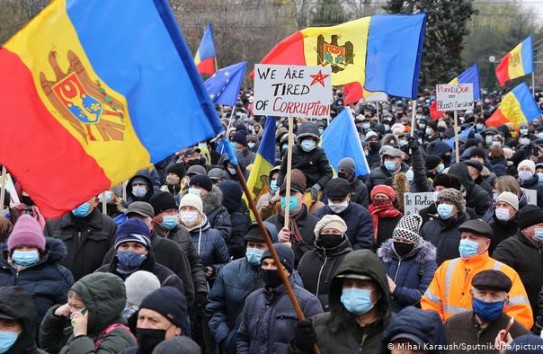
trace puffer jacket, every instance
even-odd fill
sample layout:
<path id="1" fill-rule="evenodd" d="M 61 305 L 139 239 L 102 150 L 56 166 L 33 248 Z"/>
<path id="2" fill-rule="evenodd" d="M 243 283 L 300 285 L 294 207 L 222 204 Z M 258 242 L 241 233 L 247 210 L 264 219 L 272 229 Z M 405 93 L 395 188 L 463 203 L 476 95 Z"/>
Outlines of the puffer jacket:
<path id="1" fill-rule="evenodd" d="M 43 349 L 52 354 L 70 354 L 93 353 L 101 354 L 118 353 L 125 349 L 136 345 L 136 340 L 127 328 L 116 328 L 103 335 L 101 345 L 95 351 L 95 342 L 104 331 L 112 324 L 126 324 L 121 314 L 126 305 L 126 296 L 124 284 L 120 278 L 110 273 L 93 273 L 76 282 L 71 289 L 81 297 L 88 313 L 87 335 L 74 338 L 69 318 L 59 317 L 53 314 L 60 305 L 51 307 L 47 313 L 40 328 L 40 342 Z"/>
<path id="2" fill-rule="evenodd" d="M 48 309 L 52 306 L 58 304 L 65 304 L 67 297 L 67 293 L 74 282 L 71 272 L 60 264 L 60 263 L 66 255 L 66 248 L 62 241 L 47 237 L 46 240 L 46 248 L 38 263 L 21 269 L 17 266 L 9 263 L 7 259 L 7 245 L 3 243 L 0 247 L 1 252 L 0 259 L 0 287 L 11 286 L 17 285 L 22 287 L 31 294 L 37 311 L 37 330 L 39 330 L 39 326 Z"/>
<path id="3" fill-rule="evenodd" d="M 436 261 L 438 266 L 446 260 L 457 258 L 459 257 L 459 252 L 458 248 L 460 243 L 461 233 L 458 228 L 463 222 L 471 219 L 467 213 L 463 213 L 456 219 L 451 218 L 451 219 L 445 221 L 439 218 L 431 220 L 423 225 L 420 231 L 420 235 L 426 240 L 431 242 L 437 249 L 437 254 Z"/>
<path id="4" fill-rule="evenodd" d="M 67 268 L 72 272 L 75 281 L 86 275 L 91 273 L 100 267 L 105 256 L 114 243 L 116 228 L 116 224 L 110 217 L 105 215 L 94 209 L 89 216 L 82 218 L 75 217 L 71 212 L 66 214 L 59 219 L 51 220 L 47 221 L 44 230 L 44 236 L 49 236 L 63 241 L 67 248 L 67 254 L 61 264 Z"/>
<path id="5" fill-rule="evenodd" d="M 465 194 L 466 207 L 473 208 L 479 217 L 482 217 L 490 206 L 493 197 L 485 190 L 474 182 L 469 174 L 467 166 L 463 163 L 458 163 L 450 166 L 448 173 L 457 176 L 465 189 L 466 195 Z"/>
<path id="6" fill-rule="evenodd" d="M 429 241 L 422 241 L 420 246 L 404 257 L 399 257 L 393 248 L 393 240 L 389 239 L 378 249 L 377 253 L 383 262 L 387 275 L 395 282 L 396 287 L 392 295 L 391 309 L 395 313 L 408 306 L 415 306 L 420 307 L 420 303 L 422 296 L 428 287 L 437 268 L 436 257 L 436 248 Z"/>
<path id="7" fill-rule="evenodd" d="M 344 238 L 342 243 L 336 247 L 329 249 L 321 247 L 319 238 L 315 242 L 315 249 L 304 254 L 298 266 L 298 271 L 302 279 L 304 288 L 316 296 L 321 303 L 325 311 L 329 311 L 328 297 L 329 299 L 330 284 L 337 269 L 345 257 L 352 249 L 348 239 Z"/>
<path id="8" fill-rule="evenodd" d="M 206 216 L 209 223 L 212 228 L 219 231 L 224 240 L 227 245 L 230 240 L 232 229 L 231 219 L 227 209 L 222 204 L 223 200 L 223 196 L 222 192 L 218 186 L 214 185 L 211 192 L 206 197 L 202 199 L 203 205 L 203 211 Z"/>
<path id="9" fill-rule="evenodd" d="M 346 234 L 353 249 L 373 249 L 374 235 L 374 231 L 372 218 L 368 210 L 364 207 L 351 201 L 346 209 L 337 214 L 332 211 L 328 205 L 321 208 L 312 215 L 321 220 L 326 215 L 336 215 L 343 219 L 347 226 Z"/>
<path id="10" fill-rule="evenodd" d="M 193 245 L 200 257 L 203 266 L 214 266 L 217 271 L 231 259 L 226 244 L 219 231 L 211 227 L 211 226 L 205 217 L 200 225 L 189 231 L 192 238 Z"/>
<path id="11" fill-rule="evenodd" d="M 264 287 L 252 292 L 247 298 L 242 312 L 240 325 L 237 336 L 237 354 L 252 353 L 287 354 L 288 346 L 298 320 L 297 315 L 287 294 L 285 287 L 282 283 L 279 287 L 272 289 Z M 323 312 L 321 304 L 315 296 L 293 282 L 292 276 L 289 281 L 304 314 L 307 318 Z"/>
<path id="12" fill-rule="evenodd" d="M 323 149 L 318 147 L 309 152 L 305 152 L 296 144 L 292 149 L 292 169 L 298 169 L 302 171 L 306 178 L 306 184 L 308 188 L 312 187 L 316 184 L 318 184 L 322 190 L 333 177 L 333 172 L 328 159 Z M 277 185 L 280 186 L 283 182 L 287 169 L 287 154 L 285 154 L 282 160 L 280 172 L 277 181 Z"/>
<path id="13" fill-rule="evenodd" d="M 156 178 L 158 176 L 152 176 L 149 170 L 144 169 L 137 172 L 128 182 L 126 186 L 126 193 L 127 197 L 126 203 L 128 205 L 135 201 L 140 201 L 149 202 L 150 199 L 154 194 L 156 190 L 158 193 L 160 186 L 160 182 L 157 189 L 155 190 L 154 182 L 157 182 Z M 148 183 L 150 188 L 148 188 L 147 193 L 142 197 L 137 197 L 132 194 L 132 181 L 137 177 L 145 179 Z"/>
<path id="14" fill-rule="evenodd" d="M 390 310 L 390 296 L 387 278 L 381 261 L 374 252 L 367 250 L 356 250 L 347 254 L 334 275 L 330 288 L 329 299 L 330 311 L 315 316 L 311 318 L 317 338 L 317 344 L 323 354 L 379 353 L 381 346 L 382 334 L 392 317 Z M 378 319 L 364 328 L 359 326 L 354 316 L 347 311 L 340 301 L 342 290 L 343 279 L 337 277 L 344 274 L 357 274 L 371 277 L 380 289 L 381 296 L 374 306 L 378 309 Z M 303 351 L 295 346 L 292 339 L 289 348 L 289 353 L 313 353 Z"/>

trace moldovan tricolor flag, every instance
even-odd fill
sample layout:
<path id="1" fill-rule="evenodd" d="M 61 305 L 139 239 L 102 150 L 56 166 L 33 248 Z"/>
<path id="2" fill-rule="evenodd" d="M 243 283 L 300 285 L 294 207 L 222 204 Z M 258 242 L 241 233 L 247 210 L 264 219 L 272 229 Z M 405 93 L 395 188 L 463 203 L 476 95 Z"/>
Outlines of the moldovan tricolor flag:
<path id="1" fill-rule="evenodd" d="M 541 112 L 527 84 L 523 82 L 517 86 L 510 92 L 504 96 L 498 108 L 485 123 L 488 126 L 498 127 L 499 126 L 510 122 L 514 123 L 516 129 L 518 129 L 521 124 L 530 122 L 541 115 Z"/>
<path id="2" fill-rule="evenodd" d="M 284 39 L 275 46 L 260 63 L 265 64 L 303 65 L 310 66 L 332 66 L 332 83 L 335 87 L 348 85 L 351 91 L 361 96 L 363 91 L 382 92 L 399 97 L 416 98 L 426 18 L 426 12 L 414 15 L 378 15 L 359 19 L 331 27 L 314 27 L 301 30 Z M 350 94 L 353 100 L 357 98 Z"/>
<path id="3" fill-rule="evenodd" d="M 180 149 L 214 137 L 224 131 L 195 67 L 192 56 L 166 0 L 131 0 L 129 6 L 125 0 L 54 0 L 0 49 L 0 160 L 17 179 L 48 218 L 58 217 L 85 201 L 131 177 L 136 171 L 158 162 Z"/>
<path id="4" fill-rule="evenodd" d="M 213 42 L 212 29 L 210 24 L 208 24 L 205 29 L 203 37 L 197 52 L 194 59 L 197 69 L 200 74 L 211 75 L 215 72 L 215 50 Z"/>
<path id="5" fill-rule="evenodd" d="M 478 64 L 474 64 L 455 78 L 448 83 L 451 84 L 460 84 L 473 83 L 474 101 L 478 101 L 480 98 L 480 82 L 479 69 Z M 444 111 L 437 111 L 437 102 L 434 100 L 430 106 L 430 115 L 433 120 L 436 120 L 443 115 Z"/>
<path id="6" fill-rule="evenodd" d="M 531 35 L 522 42 L 502 58 L 499 64 L 496 68 L 496 76 L 500 86 L 504 86 L 507 81 L 530 74 L 533 70 L 533 40 Z"/>

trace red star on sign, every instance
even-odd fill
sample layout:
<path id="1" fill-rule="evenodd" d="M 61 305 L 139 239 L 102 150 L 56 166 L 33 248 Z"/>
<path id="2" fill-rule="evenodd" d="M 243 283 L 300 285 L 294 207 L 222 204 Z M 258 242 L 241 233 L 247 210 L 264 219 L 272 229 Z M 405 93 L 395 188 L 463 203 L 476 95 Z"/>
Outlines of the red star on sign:
<path id="1" fill-rule="evenodd" d="M 310 85 L 311 86 L 312 86 L 317 83 L 320 83 L 324 88 L 325 86 L 324 79 L 331 75 L 323 75 L 320 69 L 319 72 L 319 73 L 315 75 L 311 75 L 309 76 L 313 78 L 313 80 Z"/>

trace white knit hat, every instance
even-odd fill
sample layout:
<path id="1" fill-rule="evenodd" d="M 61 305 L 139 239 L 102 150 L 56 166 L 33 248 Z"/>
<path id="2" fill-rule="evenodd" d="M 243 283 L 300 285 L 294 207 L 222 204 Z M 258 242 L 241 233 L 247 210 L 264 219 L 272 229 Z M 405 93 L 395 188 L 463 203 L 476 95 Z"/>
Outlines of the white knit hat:
<path id="1" fill-rule="evenodd" d="M 407 215 L 401 218 L 393 232 L 392 238 L 401 238 L 413 242 L 416 248 L 420 245 L 422 241 L 422 237 L 420 236 L 419 231 L 423 221 L 421 216 L 417 214 L 413 214 L 411 215 Z"/>
<path id="2" fill-rule="evenodd" d="M 127 302 L 131 304 L 139 307 L 143 299 L 148 295 L 162 286 L 157 276 L 150 272 L 141 270 L 135 272 L 126 278 L 125 283 L 127 299 Z"/>
<path id="3" fill-rule="evenodd" d="M 531 160 L 530 160 L 527 159 L 520 162 L 517 168 L 517 170 L 520 170 L 522 166 L 523 167 L 527 167 L 531 170 L 532 174 L 535 174 L 535 163 Z"/>
<path id="4" fill-rule="evenodd" d="M 336 215 L 326 215 L 316 224 L 314 232 L 317 239 L 319 239 L 321 231 L 325 229 L 329 229 L 332 228 L 340 231 L 343 236 L 347 230 L 347 226 L 344 220 L 340 217 Z"/>
<path id="5" fill-rule="evenodd" d="M 179 209 L 180 209 L 184 206 L 191 206 L 197 209 L 200 213 L 201 214 L 203 214 L 203 205 L 202 201 L 200 197 L 194 194 L 188 193 L 183 196 L 180 202 Z"/>
<path id="6" fill-rule="evenodd" d="M 519 208 L 519 202 L 518 197 L 516 194 L 509 192 L 505 191 L 507 192 L 502 192 L 498 197 L 496 202 L 501 202 L 501 201 L 505 202 L 515 209 L 517 212 Z"/>

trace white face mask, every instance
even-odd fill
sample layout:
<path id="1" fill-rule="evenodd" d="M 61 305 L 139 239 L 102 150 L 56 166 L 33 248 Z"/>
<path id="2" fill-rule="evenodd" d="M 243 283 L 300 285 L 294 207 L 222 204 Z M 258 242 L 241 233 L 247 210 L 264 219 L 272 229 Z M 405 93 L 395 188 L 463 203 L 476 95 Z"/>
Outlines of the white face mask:
<path id="1" fill-rule="evenodd" d="M 137 185 L 139 186 L 134 186 L 132 189 L 132 194 L 136 197 L 140 198 L 145 196 L 147 192 L 147 187 L 145 186 Z"/>
<path id="2" fill-rule="evenodd" d="M 181 211 L 179 215 L 180 218 L 182 223 L 186 226 L 193 226 L 196 222 L 198 218 L 198 212 L 194 211 Z"/>
<path id="3" fill-rule="evenodd" d="M 201 196 L 201 192 L 200 189 L 196 188 L 189 188 L 188 193 L 191 194 L 199 196 Z"/>
<path id="4" fill-rule="evenodd" d="M 348 201 L 344 201 L 340 203 L 334 203 L 330 201 L 329 201 L 328 205 L 333 212 L 336 213 L 340 213 L 346 209 L 348 207 L 349 203 Z"/>
<path id="5" fill-rule="evenodd" d="M 502 208 L 496 208 L 495 212 L 496 216 L 497 219 L 503 221 L 508 221 L 510 218 L 509 210 L 510 209 L 501 207 Z"/>

